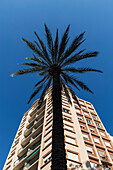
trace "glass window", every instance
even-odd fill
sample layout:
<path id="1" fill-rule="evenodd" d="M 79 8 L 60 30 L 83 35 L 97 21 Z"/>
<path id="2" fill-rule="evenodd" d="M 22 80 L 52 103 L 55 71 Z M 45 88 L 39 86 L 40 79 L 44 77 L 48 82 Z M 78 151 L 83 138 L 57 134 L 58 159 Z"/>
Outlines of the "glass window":
<path id="1" fill-rule="evenodd" d="M 76 161 L 79 161 L 78 154 L 73 153 L 69 151 L 67 151 L 68 160 L 69 159 Z"/>
<path id="2" fill-rule="evenodd" d="M 89 140 L 89 138 L 87 134 L 83 134 L 83 138 Z"/>
<path id="3" fill-rule="evenodd" d="M 91 128 L 90 127 L 90 131 L 93 133 L 95 133 L 95 130 Z"/>
<path id="4" fill-rule="evenodd" d="M 100 144 L 100 142 L 98 138 L 94 138 L 94 140 L 95 142 Z"/>
<path id="5" fill-rule="evenodd" d="M 111 147 L 110 143 L 105 141 L 105 145 L 108 147 Z"/>
<path id="6" fill-rule="evenodd" d="M 91 125 L 91 121 L 88 119 L 87 118 L 87 123 L 90 123 Z"/>
<path id="7" fill-rule="evenodd" d="M 81 130 L 82 129 L 84 129 L 86 128 L 82 125 L 80 125 Z"/>
<path id="8" fill-rule="evenodd" d="M 86 110 L 86 107 L 82 106 L 80 107 L 85 110 Z"/>
<path id="9" fill-rule="evenodd" d="M 113 154 L 110 154 L 112 161 L 113 159 Z"/>
<path id="10" fill-rule="evenodd" d="M 52 117 L 48 119 L 47 122 L 48 124 L 52 119 Z"/>
<path id="11" fill-rule="evenodd" d="M 48 162 L 51 158 L 51 153 L 50 153 L 46 156 L 45 156 L 43 160 L 44 164 Z"/>
<path id="12" fill-rule="evenodd" d="M 88 113 L 84 112 L 84 115 L 89 116 Z"/>
<path id="13" fill-rule="evenodd" d="M 45 143 L 45 147 L 51 143 L 52 142 L 52 138 L 49 138 Z"/>
<path id="14" fill-rule="evenodd" d="M 73 127 L 66 125 L 65 124 L 65 129 L 67 129 L 73 131 Z"/>
<path id="15" fill-rule="evenodd" d="M 95 169 L 98 170 L 98 167 L 96 163 L 92 162 L 90 162 L 91 168 L 95 168 L 93 169 L 97 168 Z"/>
<path id="16" fill-rule="evenodd" d="M 78 116 L 78 119 L 81 120 L 82 120 L 82 117 Z"/>
<path id="17" fill-rule="evenodd" d="M 92 147 L 86 146 L 86 148 L 87 152 L 91 153 L 92 155 L 93 153 Z"/>
<path id="18" fill-rule="evenodd" d="M 70 121 L 71 123 L 71 118 L 64 116 L 64 120 Z"/>
<path id="19" fill-rule="evenodd" d="M 52 128 L 52 126 L 50 126 L 47 130 L 46 128 L 46 133 L 48 133 Z"/>
<path id="20" fill-rule="evenodd" d="M 69 113 L 69 110 L 63 108 L 63 112 Z"/>
<path id="21" fill-rule="evenodd" d="M 96 126 L 100 127 L 100 124 L 98 123 L 96 123 Z"/>
<path id="22" fill-rule="evenodd" d="M 104 132 L 99 131 L 101 132 L 99 133 L 103 136 L 105 136 Z"/>
<path id="23" fill-rule="evenodd" d="M 96 120 L 96 116 L 92 116 L 94 120 L 95 118 Z"/>
<path id="24" fill-rule="evenodd" d="M 104 151 L 98 150 L 100 157 L 106 158 L 104 157 L 106 157 Z"/>
<path id="25" fill-rule="evenodd" d="M 76 145 L 75 139 L 70 137 L 66 136 L 66 142 L 68 142 Z"/>

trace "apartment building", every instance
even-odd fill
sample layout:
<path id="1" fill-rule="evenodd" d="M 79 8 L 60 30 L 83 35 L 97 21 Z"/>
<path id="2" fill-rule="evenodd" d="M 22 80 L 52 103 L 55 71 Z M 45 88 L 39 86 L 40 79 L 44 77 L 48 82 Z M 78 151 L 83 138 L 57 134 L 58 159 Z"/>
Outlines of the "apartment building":
<path id="1" fill-rule="evenodd" d="M 62 91 L 62 112 L 64 128 L 65 144 L 67 164 L 68 170 L 78 167 L 81 167 L 78 169 L 85 169 L 85 170 L 93 168 L 96 169 L 102 169 L 101 165 L 106 165 L 104 169 L 108 170 L 109 169 L 113 170 L 113 137 L 108 134 L 92 104 L 89 102 L 79 99 L 81 106 L 81 110 L 72 98 L 72 106 L 68 104 L 68 100 Z M 35 101 L 31 107 L 24 115 L 21 122 L 15 137 L 9 153 L 4 166 L 3 170 L 47 170 L 51 169 L 51 161 L 52 139 L 52 124 L 53 118 L 51 94 L 51 88 L 49 88 L 46 94 L 45 101 L 41 108 L 37 110 L 37 101 Z"/>

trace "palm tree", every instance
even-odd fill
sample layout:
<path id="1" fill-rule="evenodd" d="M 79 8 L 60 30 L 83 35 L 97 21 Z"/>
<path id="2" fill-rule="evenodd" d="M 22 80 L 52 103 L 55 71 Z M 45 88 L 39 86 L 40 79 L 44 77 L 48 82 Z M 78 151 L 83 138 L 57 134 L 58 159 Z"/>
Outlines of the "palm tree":
<path id="1" fill-rule="evenodd" d="M 71 85 L 80 90 L 79 88 L 81 88 L 88 91 L 89 92 L 93 93 L 83 82 L 79 80 L 75 77 L 75 73 L 83 73 L 93 71 L 102 73 L 102 71 L 96 69 L 81 67 L 77 68 L 76 66 L 76 62 L 84 59 L 89 58 L 96 57 L 98 53 L 99 52 L 96 52 L 84 53 L 84 50 L 77 52 L 76 51 L 80 45 L 84 42 L 83 35 L 84 37 L 84 32 L 78 36 L 72 41 L 71 45 L 67 46 L 69 39 L 68 34 L 70 25 L 68 26 L 63 35 L 60 44 L 59 41 L 58 30 L 57 28 L 56 35 L 54 43 L 52 37 L 52 36 L 50 31 L 46 25 L 45 23 L 45 31 L 47 40 L 47 44 L 48 48 L 43 44 L 45 43 L 41 40 L 36 32 L 34 32 L 39 42 L 35 41 L 33 42 L 35 43 L 30 42 L 24 38 L 22 39 L 27 45 L 34 53 L 32 57 L 25 58 L 28 60 L 32 60 L 32 62 L 20 63 L 20 65 L 26 65 L 30 67 L 31 68 L 25 69 L 20 70 L 10 76 L 21 75 L 35 72 L 39 74 L 38 81 L 34 87 L 36 88 L 32 95 L 31 96 L 28 102 L 28 104 L 35 95 L 39 93 L 39 91 L 42 91 L 40 98 L 38 102 L 39 106 L 40 107 L 44 99 L 45 94 L 47 90 L 50 86 L 52 83 L 52 89 L 53 111 L 53 120 L 52 143 L 52 170 L 66 170 L 67 168 L 66 155 L 65 151 L 64 134 L 63 124 L 62 111 L 62 97 L 61 93 L 62 89 L 64 90 L 65 94 L 67 97 L 70 104 L 71 104 L 70 94 L 72 95 L 74 99 L 80 107 L 80 105 L 75 94 L 74 96 L 74 91 L 71 89 L 69 85 Z M 39 82 L 39 77 L 41 77 L 41 79 Z"/>

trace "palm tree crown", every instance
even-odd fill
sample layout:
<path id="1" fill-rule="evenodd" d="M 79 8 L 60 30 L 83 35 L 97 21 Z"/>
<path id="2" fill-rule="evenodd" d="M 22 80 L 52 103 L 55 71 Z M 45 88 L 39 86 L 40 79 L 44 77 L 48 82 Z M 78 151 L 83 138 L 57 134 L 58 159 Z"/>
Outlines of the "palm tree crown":
<path id="1" fill-rule="evenodd" d="M 32 95 L 31 96 L 28 102 L 28 104 L 35 95 L 41 90 L 42 90 L 41 96 L 39 102 L 39 104 L 41 104 L 44 98 L 46 91 L 49 87 L 51 84 L 53 80 L 53 75 L 56 71 L 60 76 L 60 82 L 70 103 L 71 103 L 69 92 L 70 92 L 79 105 L 78 101 L 72 89 L 70 88 L 69 87 L 69 83 L 70 84 L 79 90 L 81 90 L 78 88 L 81 88 L 90 92 L 93 93 L 84 83 L 76 78 L 74 77 L 75 73 L 83 73 L 91 71 L 98 72 L 102 73 L 102 71 L 95 69 L 94 69 L 87 67 L 81 67 L 77 68 L 76 65 L 73 68 L 73 64 L 76 64 L 76 62 L 87 58 L 95 57 L 99 54 L 96 52 L 84 53 L 84 50 L 79 50 L 81 51 L 77 52 L 76 51 L 81 44 L 86 40 L 84 38 L 83 40 L 84 32 L 78 36 L 72 41 L 71 45 L 67 48 L 67 46 L 69 39 L 68 35 L 70 24 L 67 28 L 63 35 L 60 43 L 59 44 L 58 32 L 58 28 L 56 32 L 56 37 L 54 43 L 53 41 L 51 33 L 45 23 L 45 29 L 47 41 L 48 49 L 46 47 L 43 42 L 39 37 L 36 32 L 34 32 L 39 42 L 35 41 L 33 43 L 23 38 L 22 39 L 27 45 L 34 53 L 32 57 L 28 57 L 25 59 L 30 60 L 34 61 L 32 62 L 20 63 L 20 65 L 26 65 L 30 67 L 31 68 L 25 69 L 19 70 L 19 71 L 13 74 L 11 74 L 12 77 L 16 75 L 21 75 L 23 74 L 36 72 L 40 76 L 43 78 L 35 84 L 34 88 L 36 88 Z M 72 73 L 71 75 L 69 74 Z"/>

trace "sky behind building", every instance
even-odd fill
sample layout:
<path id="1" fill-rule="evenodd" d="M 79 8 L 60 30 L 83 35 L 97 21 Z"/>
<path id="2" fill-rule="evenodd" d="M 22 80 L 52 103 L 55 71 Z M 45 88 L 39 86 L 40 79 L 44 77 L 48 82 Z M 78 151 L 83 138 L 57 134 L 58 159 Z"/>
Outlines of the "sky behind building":
<path id="1" fill-rule="evenodd" d="M 88 93 L 83 91 L 79 92 L 75 89 L 76 95 L 81 98 L 90 102 L 93 104 L 105 127 L 108 132 L 113 136 L 113 118 L 112 114 L 113 78 L 113 73 L 112 69 L 113 61 L 112 51 L 113 47 L 113 1 L 111 0 L 106 1 L 106 0 L 61 0 L 47 0 L 31 0 L 33 1 L 27 0 L 15 0 L 1 0 L 0 11 L 0 50 L 1 54 L 0 71 L 0 109 L 1 113 L 0 124 L 0 133 L 1 137 L 0 144 L 0 169 L 2 169 L 4 163 L 15 135 L 21 119 L 23 115 L 30 107 L 26 105 L 31 93 L 33 92 L 33 87 L 36 82 L 38 78 L 35 74 L 15 77 L 11 79 L 10 74 L 23 67 L 17 65 L 17 63 L 25 62 L 25 57 L 30 57 L 32 54 L 32 52 L 21 39 L 23 37 L 31 41 L 37 40 L 36 39 L 33 31 L 37 31 L 37 32 L 43 40 L 45 40 L 44 23 L 46 23 L 50 29 L 54 38 L 57 27 L 59 28 L 59 36 L 60 38 L 69 23 L 71 24 L 70 31 L 70 42 L 75 37 L 81 33 L 86 31 L 84 38 L 86 38 L 86 40 L 80 49 L 86 48 L 86 51 L 98 51 L 101 53 L 94 60 L 94 58 L 80 62 L 79 61 L 79 66 L 89 66 L 95 68 L 100 69 L 104 71 L 104 75 L 97 73 L 87 73 L 83 75 L 76 75 L 79 77 L 94 91 L 94 95 Z M 36 99 L 40 97 L 38 95 L 31 103 Z"/>

